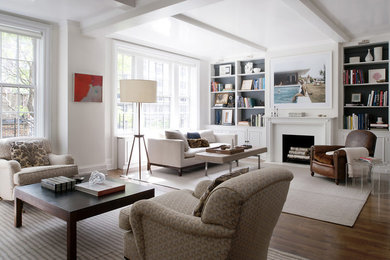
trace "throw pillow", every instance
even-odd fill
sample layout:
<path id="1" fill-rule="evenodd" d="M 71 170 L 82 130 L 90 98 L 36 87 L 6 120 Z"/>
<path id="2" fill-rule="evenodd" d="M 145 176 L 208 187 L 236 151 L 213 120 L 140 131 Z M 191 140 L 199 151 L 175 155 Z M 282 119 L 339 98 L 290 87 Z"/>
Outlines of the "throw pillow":
<path id="1" fill-rule="evenodd" d="M 226 174 L 222 175 L 214 180 L 208 187 L 205 192 L 200 198 L 200 200 L 198 204 L 195 208 L 193 214 L 194 216 L 201 217 L 202 212 L 206 202 L 212 191 L 219 185 L 225 181 L 226 181 L 234 177 L 236 177 L 249 171 L 249 167 L 245 168 L 243 168 L 239 170 Z"/>
<path id="2" fill-rule="evenodd" d="M 189 147 L 187 140 L 183 134 L 178 130 L 166 130 L 165 133 L 166 138 L 169 139 L 176 139 L 183 140 L 184 142 L 184 151 L 188 151 Z M 164 151 L 167 152 L 169 151 Z"/>
<path id="3" fill-rule="evenodd" d="M 46 151 L 43 147 L 43 142 L 10 142 L 11 148 L 11 159 L 19 162 L 22 168 L 28 167 L 39 166 L 49 165 L 49 159 Z"/>
<path id="4" fill-rule="evenodd" d="M 197 132 L 187 132 L 187 139 L 197 139 L 201 138 L 200 134 Z"/>
<path id="5" fill-rule="evenodd" d="M 209 143 L 213 143 L 216 142 L 215 136 L 213 130 L 204 130 L 199 132 L 200 133 L 200 137 L 206 139 Z"/>
<path id="6" fill-rule="evenodd" d="M 207 140 L 205 139 L 200 138 L 198 139 L 189 139 L 187 140 L 190 148 L 209 147 L 209 144 Z"/>

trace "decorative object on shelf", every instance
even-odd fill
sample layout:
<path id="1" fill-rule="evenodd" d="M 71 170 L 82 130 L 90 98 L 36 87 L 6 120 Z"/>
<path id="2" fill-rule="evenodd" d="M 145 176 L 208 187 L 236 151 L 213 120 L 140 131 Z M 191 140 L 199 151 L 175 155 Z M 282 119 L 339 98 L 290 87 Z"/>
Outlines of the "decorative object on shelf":
<path id="1" fill-rule="evenodd" d="M 215 105 L 222 104 L 222 105 L 226 105 L 228 102 L 229 94 L 225 93 L 220 93 L 216 95 L 215 101 Z"/>
<path id="2" fill-rule="evenodd" d="M 261 72 L 261 68 L 254 68 L 253 71 L 255 73 L 260 73 Z"/>
<path id="3" fill-rule="evenodd" d="M 251 90 L 252 88 L 253 80 L 251 79 L 247 79 L 249 80 L 243 80 L 242 83 L 241 90 Z"/>
<path id="4" fill-rule="evenodd" d="M 228 100 L 227 107 L 234 107 L 235 106 L 234 97 L 233 95 L 229 95 Z"/>
<path id="5" fill-rule="evenodd" d="M 386 77 L 386 69 L 372 69 L 368 70 L 369 77 L 368 82 L 371 83 L 375 83 L 384 82 L 384 81 Z"/>
<path id="6" fill-rule="evenodd" d="M 375 47 L 374 50 L 374 60 L 377 61 L 381 61 L 382 59 L 383 47 Z"/>
<path id="7" fill-rule="evenodd" d="M 349 59 L 349 63 L 359 63 L 360 61 L 360 57 L 358 56 L 356 57 L 350 57 Z"/>
<path id="8" fill-rule="evenodd" d="M 99 184 L 104 182 L 106 178 L 104 173 L 102 173 L 98 171 L 93 171 L 91 174 L 90 178 L 89 179 L 89 183 L 92 184 Z"/>
<path id="9" fill-rule="evenodd" d="M 366 63 L 367 62 L 373 61 L 373 57 L 370 52 L 370 50 L 369 48 L 366 56 L 365 59 Z"/>
<path id="10" fill-rule="evenodd" d="M 316 107 L 327 108 L 331 106 L 332 90 L 332 52 L 320 52 L 322 53 L 309 54 L 305 55 L 271 59 L 271 106 L 276 106 L 284 108 L 312 108 Z"/>
<path id="11" fill-rule="evenodd" d="M 361 45 L 370 43 L 371 42 L 367 39 L 363 40 L 362 41 L 357 44 L 360 45 Z"/>
<path id="12" fill-rule="evenodd" d="M 102 90 L 103 76 L 75 73 L 74 76 L 74 102 L 102 102 Z"/>
<path id="13" fill-rule="evenodd" d="M 253 67 L 253 62 L 247 62 L 245 65 L 245 66 L 244 70 L 245 68 L 245 73 L 247 74 L 252 73 Z"/>
<path id="14" fill-rule="evenodd" d="M 376 124 L 383 124 L 383 120 L 382 117 L 378 117 L 377 120 Z"/>
<path id="15" fill-rule="evenodd" d="M 233 110 L 229 110 L 231 109 L 227 110 L 222 110 L 222 124 L 225 125 L 230 125 L 232 124 Z"/>
<path id="16" fill-rule="evenodd" d="M 224 89 L 225 90 L 233 90 L 233 84 L 227 83 L 229 84 L 225 84 Z"/>
<path id="17" fill-rule="evenodd" d="M 351 102 L 354 103 L 360 103 L 361 101 L 361 93 L 352 93 L 351 96 Z"/>
<path id="18" fill-rule="evenodd" d="M 305 116 L 305 112 L 289 112 L 288 115 L 290 117 L 304 117 Z"/>
<path id="19" fill-rule="evenodd" d="M 139 178 L 141 181 L 141 138 L 143 140 L 147 157 L 148 164 L 148 169 L 152 174 L 150 165 L 148 152 L 145 141 L 144 136 L 140 132 L 141 103 L 155 103 L 157 100 L 157 82 L 150 80 L 132 80 L 129 79 L 125 80 L 120 80 L 120 102 L 134 102 L 137 104 L 138 118 L 138 133 L 134 135 L 131 152 L 130 153 L 126 175 L 121 176 L 127 178 L 133 150 L 136 139 L 138 137 L 138 153 L 139 159 L 138 163 L 139 169 Z"/>
<path id="20" fill-rule="evenodd" d="M 227 75 L 232 75 L 232 65 L 230 64 L 226 64 L 228 65 L 220 65 L 219 68 L 219 74 L 220 76 Z"/>

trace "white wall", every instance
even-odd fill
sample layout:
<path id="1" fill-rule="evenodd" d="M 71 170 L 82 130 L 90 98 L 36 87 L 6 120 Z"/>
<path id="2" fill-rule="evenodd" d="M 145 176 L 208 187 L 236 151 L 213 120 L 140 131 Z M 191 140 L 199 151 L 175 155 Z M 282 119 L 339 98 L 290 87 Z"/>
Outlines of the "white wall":
<path id="1" fill-rule="evenodd" d="M 70 153 L 74 157 L 79 169 L 80 173 L 89 172 L 93 170 L 106 170 L 106 164 L 107 128 L 106 123 L 107 111 L 106 107 L 109 106 L 110 79 L 107 76 L 106 51 L 111 41 L 104 38 L 95 38 L 87 37 L 81 34 L 79 22 L 67 21 L 59 24 L 58 37 L 58 78 L 57 87 L 52 95 L 52 107 L 55 107 L 52 114 L 53 150 L 58 153 Z M 91 102 L 73 102 L 73 73 L 83 73 L 103 76 L 103 102 L 99 103 Z"/>
<path id="2" fill-rule="evenodd" d="M 202 60 L 200 63 L 199 73 L 200 81 L 200 92 L 199 105 L 200 103 L 199 112 L 199 123 L 200 129 L 204 129 L 209 123 L 209 116 L 210 112 L 209 107 L 209 88 L 210 84 L 209 80 L 210 76 L 209 74 L 210 70 L 210 63 L 207 61 Z"/>

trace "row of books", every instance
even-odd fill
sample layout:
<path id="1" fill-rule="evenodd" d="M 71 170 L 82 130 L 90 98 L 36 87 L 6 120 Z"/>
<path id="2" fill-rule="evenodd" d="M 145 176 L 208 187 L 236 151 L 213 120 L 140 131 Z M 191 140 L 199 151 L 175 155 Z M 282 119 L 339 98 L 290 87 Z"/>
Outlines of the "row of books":
<path id="1" fill-rule="evenodd" d="M 388 106 L 388 91 L 375 91 L 373 89 L 369 95 L 367 102 L 367 106 Z"/>
<path id="2" fill-rule="evenodd" d="M 260 114 L 252 114 L 250 120 L 250 126 L 263 127 L 265 124 L 265 118 L 264 114 L 258 113 Z"/>
<path id="3" fill-rule="evenodd" d="M 265 89 L 265 78 L 263 77 L 264 78 L 254 79 L 253 82 L 253 89 L 256 90 Z"/>
<path id="4" fill-rule="evenodd" d="M 63 176 L 57 176 L 59 177 L 55 177 L 43 179 L 41 181 L 41 185 L 42 187 L 56 192 L 60 192 L 64 191 L 73 190 L 75 189 L 76 180 Z"/>
<path id="5" fill-rule="evenodd" d="M 251 98 L 239 96 L 237 98 L 237 103 L 238 107 L 245 108 L 250 108 L 256 106 L 256 100 L 253 98 Z"/>
<path id="6" fill-rule="evenodd" d="M 353 69 L 349 70 L 344 70 L 343 77 L 343 83 L 346 84 L 361 84 L 366 82 L 365 79 L 365 77 L 362 69 Z"/>
<path id="7" fill-rule="evenodd" d="M 352 115 L 344 117 L 344 129 L 357 130 L 379 129 L 388 129 L 389 125 L 390 124 L 384 123 L 371 123 L 370 120 L 370 115 L 367 113 L 362 114 L 364 113 L 357 114 L 353 113 Z"/>
<path id="8" fill-rule="evenodd" d="M 212 92 L 223 91 L 224 89 L 224 84 L 216 82 L 212 81 L 214 82 L 211 82 L 211 90 Z"/>

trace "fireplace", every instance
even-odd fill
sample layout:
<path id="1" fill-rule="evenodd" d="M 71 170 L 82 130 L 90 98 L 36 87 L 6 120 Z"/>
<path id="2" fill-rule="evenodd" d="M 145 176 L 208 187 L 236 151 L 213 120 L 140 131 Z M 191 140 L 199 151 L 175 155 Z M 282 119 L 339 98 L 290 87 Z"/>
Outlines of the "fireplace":
<path id="1" fill-rule="evenodd" d="M 310 148 L 314 143 L 314 136 L 304 135 L 292 135 L 282 134 L 282 146 L 283 144 L 282 154 L 283 162 L 289 162 L 305 164 L 310 164 L 310 153 L 309 155 Z"/>

